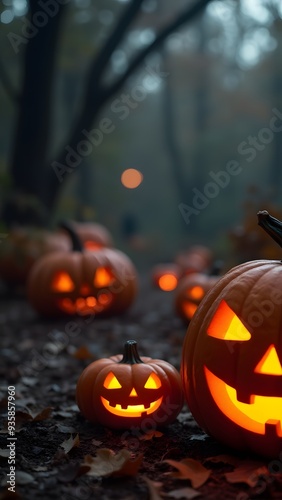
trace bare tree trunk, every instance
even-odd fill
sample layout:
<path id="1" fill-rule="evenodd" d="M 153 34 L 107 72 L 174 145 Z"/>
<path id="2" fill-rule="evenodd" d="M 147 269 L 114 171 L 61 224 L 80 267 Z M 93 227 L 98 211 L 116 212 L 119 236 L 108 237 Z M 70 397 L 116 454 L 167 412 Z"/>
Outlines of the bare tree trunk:
<path id="1" fill-rule="evenodd" d="M 58 12 L 53 17 L 47 16 L 48 20 L 27 43 L 23 64 L 24 70 L 20 100 L 11 160 L 11 171 L 15 189 L 41 198 L 46 188 L 46 176 L 49 172 L 44 171 L 49 143 L 53 82 L 56 50 L 64 11 L 65 7 L 57 2 Z M 29 20 L 32 24 L 35 14 L 42 11 L 42 7 L 38 6 L 38 0 L 30 0 Z M 41 0 L 41 5 L 46 1 Z"/>

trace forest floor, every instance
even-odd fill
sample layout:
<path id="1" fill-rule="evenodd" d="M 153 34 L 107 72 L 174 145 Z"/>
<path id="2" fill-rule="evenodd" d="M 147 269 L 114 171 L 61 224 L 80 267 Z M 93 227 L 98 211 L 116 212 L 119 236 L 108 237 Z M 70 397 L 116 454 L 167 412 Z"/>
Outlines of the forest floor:
<path id="1" fill-rule="evenodd" d="M 43 320 L 30 307 L 23 296 L 1 292 L 0 319 L 2 355 L 0 370 L 1 381 L 0 394 L 1 425 L 0 436 L 1 499 L 104 500 L 131 500 L 175 498 L 217 500 L 282 499 L 282 465 L 280 460 L 270 461 L 232 451 L 205 434 L 197 425 L 186 405 L 174 423 L 165 428 L 153 429 L 150 433 L 115 431 L 87 422 L 80 413 L 75 402 L 76 382 L 83 369 L 93 360 L 122 352 L 125 340 L 134 339 L 138 342 L 140 355 L 164 359 L 179 369 L 182 345 L 187 328 L 174 312 L 173 292 L 163 292 L 151 287 L 149 275 L 143 274 L 136 302 L 126 314 L 109 319 L 94 319 L 87 322 L 82 318 L 75 319 L 78 334 L 71 337 L 66 333 L 66 325 L 70 320 Z M 8 386 L 15 386 L 16 422 L 16 441 L 8 441 L 7 426 Z M 11 470 L 8 462 L 13 456 L 13 448 L 6 448 L 9 442 L 15 442 L 16 464 L 16 492 L 7 490 L 7 473 Z M 175 463 L 188 459 L 176 468 Z M 118 469 L 119 478 L 111 472 Z M 96 459 L 85 458 L 90 455 Z"/>

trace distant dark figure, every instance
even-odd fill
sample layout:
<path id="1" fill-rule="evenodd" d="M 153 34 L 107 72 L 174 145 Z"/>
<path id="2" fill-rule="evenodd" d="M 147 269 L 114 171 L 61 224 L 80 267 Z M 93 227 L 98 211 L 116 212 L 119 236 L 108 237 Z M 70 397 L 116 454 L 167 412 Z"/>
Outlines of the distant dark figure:
<path id="1" fill-rule="evenodd" d="M 121 233 L 124 239 L 125 239 L 132 249 L 140 251 L 144 251 L 147 245 L 144 237 L 140 234 L 140 230 L 138 221 L 135 215 L 131 213 L 126 213 L 122 216 L 121 223 Z"/>
<path id="2" fill-rule="evenodd" d="M 124 238 L 124 239 L 128 240 L 133 236 L 134 236 L 139 233 L 139 227 L 138 222 L 134 214 L 127 213 L 122 216 L 121 225 L 121 233 Z"/>

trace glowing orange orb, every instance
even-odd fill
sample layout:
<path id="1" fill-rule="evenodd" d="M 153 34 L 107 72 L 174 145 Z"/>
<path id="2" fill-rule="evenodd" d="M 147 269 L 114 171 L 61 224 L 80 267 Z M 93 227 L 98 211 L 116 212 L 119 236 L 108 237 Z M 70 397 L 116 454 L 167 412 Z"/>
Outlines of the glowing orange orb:
<path id="1" fill-rule="evenodd" d="M 137 188 L 142 182 L 143 180 L 143 174 L 139 171 L 136 169 L 131 168 L 129 169 L 124 170 L 121 176 L 121 181 L 124 186 L 125 187 L 131 189 Z"/>

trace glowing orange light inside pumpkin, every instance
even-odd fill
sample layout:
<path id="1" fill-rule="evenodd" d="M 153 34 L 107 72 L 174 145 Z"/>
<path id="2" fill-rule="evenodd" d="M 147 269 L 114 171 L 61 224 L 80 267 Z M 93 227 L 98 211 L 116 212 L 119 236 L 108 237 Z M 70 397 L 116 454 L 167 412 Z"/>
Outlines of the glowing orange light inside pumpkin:
<path id="1" fill-rule="evenodd" d="M 98 296 L 98 300 L 99 304 L 103 305 L 104 306 L 108 305 L 112 300 L 112 294 L 108 293 L 100 293 Z"/>
<path id="2" fill-rule="evenodd" d="M 87 306 L 90 308 L 94 308 L 96 306 L 97 302 L 97 301 L 94 297 L 90 296 L 91 297 L 87 297 L 85 301 Z"/>
<path id="3" fill-rule="evenodd" d="M 126 188 L 133 189 L 139 186 L 143 180 L 143 176 L 141 172 L 136 169 L 128 169 L 124 170 L 121 176 L 121 182 Z"/>
<path id="4" fill-rule="evenodd" d="M 161 387 L 161 381 L 158 376 L 154 373 L 152 373 L 147 380 L 144 386 L 145 389 L 157 389 Z"/>
<path id="5" fill-rule="evenodd" d="M 103 244 L 102 246 L 100 243 L 89 240 L 88 240 L 83 243 L 84 247 L 88 250 L 98 250 L 102 248 L 103 248 Z"/>
<path id="6" fill-rule="evenodd" d="M 135 388 L 133 388 L 130 393 L 129 396 L 132 397 L 137 397 L 138 396 L 136 391 Z"/>
<path id="7" fill-rule="evenodd" d="M 175 275 L 173 274 L 168 273 L 160 277 L 158 282 L 159 284 L 160 289 L 161 289 L 164 291 L 171 291 L 175 289 L 177 285 L 178 281 Z"/>
<path id="8" fill-rule="evenodd" d="M 101 400 L 105 408 L 111 413 L 119 416 L 128 417 L 139 417 L 144 413 L 150 414 L 156 411 L 160 406 L 162 402 L 163 398 L 162 396 L 145 407 L 143 404 L 133 405 L 127 405 L 126 408 L 120 404 L 113 406 L 110 403 L 107 399 L 101 396 Z M 120 383 L 112 371 L 106 377 L 104 383 L 104 387 L 107 389 L 118 389 L 122 387 Z M 161 381 L 157 375 L 153 372 L 148 378 L 144 386 L 145 389 L 157 389 L 161 387 Z M 128 397 L 137 397 L 138 395 L 136 389 L 133 387 Z"/>
<path id="9" fill-rule="evenodd" d="M 108 389 L 113 389 L 120 388 L 122 387 L 115 375 L 111 372 L 107 375 L 107 376 L 104 382 L 104 387 Z"/>
<path id="10" fill-rule="evenodd" d="M 225 416 L 244 429 L 260 434 L 265 434 L 265 424 L 275 425 L 277 436 L 282 437 L 282 397 L 274 397 L 255 395 L 250 395 L 250 403 L 244 403 L 237 400 L 237 394 L 236 389 L 230 386 L 216 376 L 206 367 L 204 367 L 205 374 L 211 396 L 218 407 Z"/>
<path id="11" fill-rule="evenodd" d="M 202 299 L 204 295 L 204 291 L 202 287 L 200 286 L 193 286 L 188 292 L 189 297 L 195 300 L 200 300 Z"/>
<path id="12" fill-rule="evenodd" d="M 65 292 L 69 292 L 73 291 L 75 287 L 74 283 L 69 275 L 65 272 L 59 272 L 57 273 L 56 273 L 52 281 L 52 283 L 51 287 L 53 291 Z"/>
<path id="13" fill-rule="evenodd" d="M 114 280 L 114 276 L 112 275 L 111 271 L 105 268 L 101 267 L 97 268 L 94 279 L 94 286 L 98 288 L 109 286 Z"/>
<path id="14" fill-rule="evenodd" d="M 282 375 L 282 367 L 278 357 L 278 355 L 274 345 L 272 343 L 268 349 L 257 365 L 254 371 L 257 373 L 273 375 Z"/>
<path id="15" fill-rule="evenodd" d="M 251 334 L 238 317 L 227 304 L 224 300 L 222 300 L 207 330 L 208 335 L 222 340 L 243 341 L 247 341 L 251 338 Z"/>
<path id="16" fill-rule="evenodd" d="M 185 316 L 189 319 L 191 319 L 195 313 L 197 309 L 198 306 L 196 304 L 189 302 L 184 302 L 183 305 L 183 310 L 185 314 Z"/>
<path id="17" fill-rule="evenodd" d="M 89 295 L 90 291 L 90 287 L 86 284 L 85 284 L 83 285 L 82 285 L 80 290 L 81 296 L 82 294 L 84 296 Z"/>

